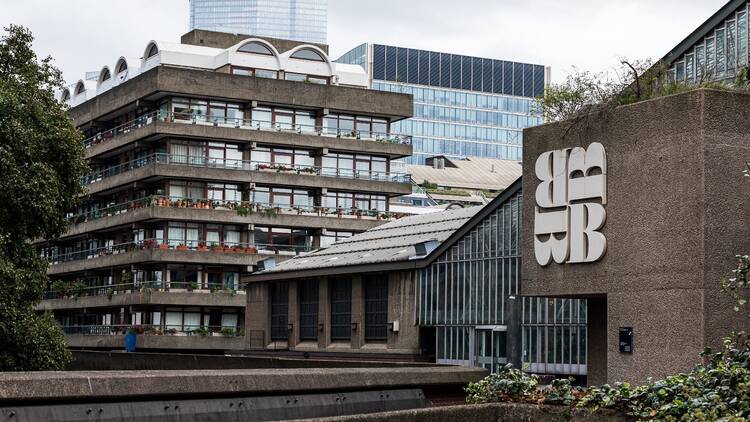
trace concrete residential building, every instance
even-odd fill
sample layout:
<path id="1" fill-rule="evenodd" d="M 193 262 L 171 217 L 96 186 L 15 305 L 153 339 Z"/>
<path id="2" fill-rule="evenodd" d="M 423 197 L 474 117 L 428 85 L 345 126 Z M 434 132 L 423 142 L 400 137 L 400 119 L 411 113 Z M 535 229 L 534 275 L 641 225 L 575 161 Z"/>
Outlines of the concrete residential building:
<path id="1" fill-rule="evenodd" d="M 257 349 L 289 349 L 298 353 L 344 354 L 415 355 L 442 363 L 484 367 L 492 371 L 509 361 L 520 367 L 523 361 L 531 372 L 586 376 L 586 322 L 585 301 L 568 299 L 524 298 L 522 304 L 519 296 L 521 255 L 521 179 L 517 180 L 485 206 L 451 209 L 438 213 L 406 217 L 336 243 L 329 248 L 291 259 L 242 278 L 247 282 L 247 330 L 255 333 L 254 342 L 247 346 Z"/>
<path id="2" fill-rule="evenodd" d="M 331 62 L 323 49 L 305 43 L 194 30 L 184 35 L 182 44 L 151 41 L 140 58 L 119 58 L 113 67 L 105 66 L 96 81 L 80 81 L 71 92 L 62 93 L 75 124 L 85 135 L 86 156 L 93 171 L 82 180 L 88 192 L 79 209 L 70 212 L 70 230 L 55 243 L 40 244 L 41 253 L 49 259 L 50 292 L 37 308 L 53 311 L 67 333 L 70 346 L 112 348 L 122 347 L 121 331 L 125 326 L 141 326 L 140 348 L 169 349 L 236 349 L 242 346 L 245 302 L 238 280 L 263 257 L 274 256 L 281 260 L 366 230 L 393 218 L 389 211 L 389 197 L 411 192 L 408 175 L 390 172 L 390 161 L 411 154 L 409 138 L 391 134 L 391 123 L 411 116 L 412 102 L 410 96 L 369 90 L 361 67 Z M 211 332 L 224 332 L 224 337 L 210 337 Z"/>
<path id="3" fill-rule="evenodd" d="M 541 95 L 550 78 L 550 69 L 546 66 L 368 43 L 355 47 L 336 60 L 340 63 L 358 64 L 367 71 L 370 86 L 377 90 L 411 94 L 414 99 L 414 117 L 394 125 L 394 130 L 413 136 L 414 155 L 404 161 L 409 164 L 425 164 L 429 157 L 439 155 L 455 159 L 473 156 L 510 160 L 521 160 L 522 129 L 540 124 L 543 120 L 535 111 L 535 98 Z"/>
<path id="4" fill-rule="evenodd" d="M 270 37 L 300 41 L 311 43 L 326 43 L 327 35 L 327 22 L 328 0 L 190 0 L 190 30 L 198 29 L 241 34 L 251 34 L 262 37 Z"/>

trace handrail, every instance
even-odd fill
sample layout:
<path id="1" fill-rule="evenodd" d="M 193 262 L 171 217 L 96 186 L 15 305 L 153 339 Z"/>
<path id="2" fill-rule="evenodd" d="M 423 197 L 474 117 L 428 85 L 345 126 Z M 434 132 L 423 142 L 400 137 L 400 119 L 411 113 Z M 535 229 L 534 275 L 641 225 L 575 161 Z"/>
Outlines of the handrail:
<path id="1" fill-rule="evenodd" d="M 161 207 L 203 209 L 233 211 L 242 216 L 257 213 L 271 217 L 281 214 L 291 214 L 295 215 L 312 214 L 319 216 L 337 217 L 352 216 L 359 218 L 370 218 L 380 220 L 400 219 L 405 214 L 372 209 L 368 210 L 356 208 L 331 207 L 312 205 L 294 205 L 257 202 L 205 199 L 190 198 L 160 195 L 149 196 L 72 215 L 67 217 L 68 221 L 76 224 L 127 213 L 142 208 Z"/>
<path id="2" fill-rule="evenodd" d="M 179 282 L 162 280 L 160 281 L 138 281 L 127 283 L 110 284 L 90 286 L 71 282 L 66 284 L 66 282 L 64 287 L 57 285 L 59 282 L 54 282 L 49 290 L 45 291 L 44 299 L 51 299 L 67 297 L 100 296 L 108 296 L 117 294 L 150 290 L 163 291 L 168 291 L 177 289 L 191 291 L 229 292 L 236 293 L 238 289 L 236 287 L 228 286 L 223 283 L 207 283 L 205 288 L 198 283 L 188 282 Z"/>
<path id="3" fill-rule="evenodd" d="M 257 244 L 237 242 L 228 242 L 224 243 L 214 242 L 208 242 L 200 240 L 170 239 L 166 241 L 151 238 L 139 241 L 126 242 L 122 243 L 58 254 L 53 253 L 52 256 L 42 256 L 52 265 L 64 262 L 92 259 L 104 256 L 113 255 L 146 249 L 160 249 L 186 251 L 190 250 L 197 251 L 211 251 L 227 253 L 239 253 L 256 254 L 266 252 L 271 252 L 277 254 L 281 252 L 291 252 L 298 253 L 311 251 L 311 246 L 281 245 Z"/>
<path id="4" fill-rule="evenodd" d="M 212 117 L 188 113 L 179 113 L 156 110 L 137 117 L 132 120 L 107 130 L 98 133 L 88 138 L 83 141 L 85 148 L 89 148 L 100 143 L 105 142 L 117 136 L 154 123 L 158 121 L 166 122 L 207 125 L 239 128 L 249 130 L 258 130 L 278 132 L 284 132 L 354 139 L 387 143 L 411 145 L 412 141 L 412 136 L 387 132 L 347 130 L 327 128 L 319 125 L 297 124 L 275 124 L 268 120 L 221 117 Z"/>
<path id="5" fill-rule="evenodd" d="M 108 324 L 86 325 L 70 325 L 62 326 L 64 334 L 99 335 L 119 335 L 126 334 L 130 329 L 138 334 L 149 335 L 168 335 L 181 334 L 194 336 L 199 335 L 219 334 L 225 337 L 235 337 L 244 336 L 244 331 L 236 327 L 222 326 L 190 325 L 188 324 L 165 324 Z"/>
<path id="6" fill-rule="evenodd" d="M 346 169 L 305 165 L 297 165 L 248 160 L 210 158 L 206 157 L 198 157 L 163 153 L 155 153 L 84 175 L 81 179 L 81 184 L 85 186 L 101 180 L 143 167 L 156 164 L 182 165 L 191 167 L 214 168 L 237 170 L 285 172 L 314 175 L 328 177 L 409 183 L 411 179 L 410 174 L 374 171 L 368 170 Z"/>

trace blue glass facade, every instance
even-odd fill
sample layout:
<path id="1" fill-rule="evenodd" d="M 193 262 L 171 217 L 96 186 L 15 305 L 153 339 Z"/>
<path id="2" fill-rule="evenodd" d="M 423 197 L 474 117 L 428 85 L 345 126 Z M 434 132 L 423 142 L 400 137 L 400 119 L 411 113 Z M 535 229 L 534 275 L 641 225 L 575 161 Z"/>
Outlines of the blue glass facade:
<path id="1" fill-rule="evenodd" d="M 190 29 L 200 29 L 288 39 L 316 43 L 326 43 L 327 33 L 327 0 L 190 0 Z"/>
<path id="2" fill-rule="evenodd" d="M 477 156 L 516 160 L 521 160 L 522 128 L 540 124 L 543 120 L 534 113 L 536 98 L 543 93 L 546 79 L 544 66 L 390 46 L 362 44 L 341 56 L 337 61 L 360 65 L 369 72 L 373 89 L 410 94 L 414 97 L 414 118 L 395 123 L 392 131 L 413 136 L 414 155 L 406 163 L 423 164 L 429 156 L 444 155 L 457 158 Z"/>

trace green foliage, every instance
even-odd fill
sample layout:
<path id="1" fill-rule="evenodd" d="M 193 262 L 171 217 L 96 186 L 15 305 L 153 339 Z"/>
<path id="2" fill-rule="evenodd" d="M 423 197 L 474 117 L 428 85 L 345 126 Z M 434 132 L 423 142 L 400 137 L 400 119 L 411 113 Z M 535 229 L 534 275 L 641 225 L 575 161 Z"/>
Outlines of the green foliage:
<path id="1" fill-rule="evenodd" d="M 221 334 L 225 336 L 235 336 L 236 334 L 235 329 L 230 327 L 223 327 L 220 331 Z"/>
<path id="2" fill-rule="evenodd" d="M 497 374 L 493 374 L 467 387 L 467 403 L 505 402 L 550 403 L 595 410 L 608 409 L 620 411 L 633 416 L 639 420 L 678 421 L 743 421 L 750 418 L 750 343 L 744 334 L 734 334 L 725 340 L 721 352 L 714 353 L 708 348 L 703 354 L 706 363 L 698 365 L 689 373 L 674 375 L 636 387 L 626 383 L 585 388 L 571 386 L 570 380 L 554 380 L 550 386 L 538 387 L 536 376 L 524 374 L 520 371 L 506 366 Z"/>
<path id="3" fill-rule="evenodd" d="M 54 91 L 62 87 L 63 81 L 59 70 L 53 66 L 51 58 L 38 60 L 31 48 L 33 37 L 26 28 L 11 25 L 0 40 L 0 147 L 0 298 L 0 370 L 27 370 L 62 369 L 71 357 L 64 347 L 62 331 L 50 316 L 36 315 L 32 306 L 41 299 L 46 285 L 46 263 L 27 240 L 37 238 L 55 239 L 66 230 L 65 212 L 73 208 L 82 189 L 79 180 L 87 169 L 83 157 L 82 135 L 76 130 L 65 109 L 54 97 Z"/>

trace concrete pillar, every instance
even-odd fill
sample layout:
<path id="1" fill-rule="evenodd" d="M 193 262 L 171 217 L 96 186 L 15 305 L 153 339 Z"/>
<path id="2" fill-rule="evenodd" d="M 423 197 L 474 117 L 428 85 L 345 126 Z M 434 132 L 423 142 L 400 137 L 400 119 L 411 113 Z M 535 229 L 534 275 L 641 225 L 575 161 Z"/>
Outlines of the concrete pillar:
<path id="1" fill-rule="evenodd" d="M 393 324 L 398 323 L 399 330 L 396 332 L 389 329 L 387 336 L 387 347 L 390 349 L 413 349 L 416 354 L 419 350 L 420 346 L 419 337 L 419 328 L 416 324 L 414 317 L 415 313 L 415 280 L 414 271 L 404 271 L 400 272 L 390 272 L 388 276 L 388 316 L 387 320 L 389 324 Z"/>
<path id="2" fill-rule="evenodd" d="M 291 348 L 295 347 L 299 342 L 299 306 L 298 281 L 290 281 L 288 291 L 288 323 L 291 328 L 288 333 L 288 347 Z"/>
<path id="3" fill-rule="evenodd" d="M 356 330 L 353 328 L 351 335 L 351 349 L 360 349 L 364 343 L 364 323 L 365 319 L 364 298 L 364 288 L 361 275 L 352 276 L 351 283 L 351 317 L 352 327 L 356 326 Z"/>
<path id="4" fill-rule="evenodd" d="M 323 328 L 318 330 L 318 347 L 322 350 L 326 348 L 330 343 L 330 334 L 331 314 L 330 301 L 329 282 L 327 277 L 321 277 L 319 281 L 318 308 L 318 325 Z"/>
<path id="5" fill-rule="evenodd" d="M 507 300 L 505 310 L 506 313 L 505 318 L 507 328 L 506 337 L 506 354 L 508 362 L 512 364 L 514 368 L 522 368 L 521 356 L 522 352 L 521 321 L 521 313 L 522 305 L 520 296 L 516 296 Z"/>
<path id="6" fill-rule="evenodd" d="M 587 301 L 587 316 L 588 320 L 587 333 L 587 385 L 600 385 L 607 382 L 607 356 L 608 350 L 607 325 L 607 301 L 606 297 L 589 298 Z"/>
<path id="7" fill-rule="evenodd" d="M 250 349 L 265 348 L 270 342 L 270 294 L 269 285 L 267 282 L 249 283 L 246 289 L 247 304 L 245 314 L 245 348 Z"/>

